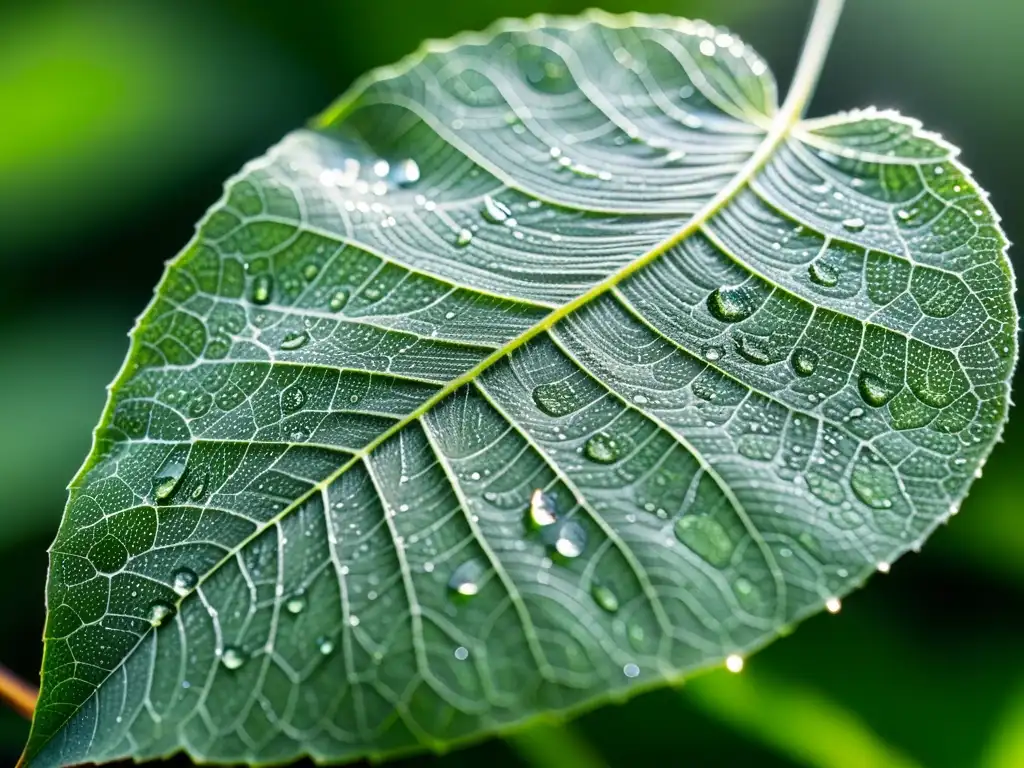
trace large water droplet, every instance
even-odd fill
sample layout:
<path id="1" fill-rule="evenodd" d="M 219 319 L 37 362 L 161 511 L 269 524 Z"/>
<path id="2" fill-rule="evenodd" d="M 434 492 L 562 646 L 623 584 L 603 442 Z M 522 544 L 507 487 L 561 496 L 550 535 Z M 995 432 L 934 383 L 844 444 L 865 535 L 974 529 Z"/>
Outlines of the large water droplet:
<path id="1" fill-rule="evenodd" d="M 454 650 L 453 654 L 456 659 L 460 661 L 465 661 L 469 656 L 469 652 L 467 648 L 463 646 L 459 646 Z"/>
<path id="2" fill-rule="evenodd" d="M 749 317 L 753 312 L 754 306 L 747 288 L 740 287 L 722 287 L 712 291 L 707 300 L 707 305 L 712 315 L 724 322 L 737 322 Z"/>
<path id="3" fill-rule="evenodd" d="M 195 588 L 198 583 L 198 577 L 194 570 L 184 567 L 175 571 L 173 577 L 173 590 L 180 596 L 185 596 Z"/>
<path id="4" fill-rule="evenodd" d="M 265 305 L 269 303 L 271 299 L 273 287 L 273 279 L 268 275 L 259 275 L 253 281 L 251 295 L 251 302 L 258 305 Z"/>
<path id="5" fill-rule="evenodd" d="M 698 515 L 686 515 L 677 520 L 674 527 L 675 534 L 680 541 L 708 562 L 717 567 L 724 567 L 730 562 L 734 546 L 723 526 L 710 516 Z"/>
<path id="6" fill-rule="evenodd" d="M 483 563 L 475 558 L 464 562 L 456 568 L 449 580 L 448 585 L 449 589 L 456 594 L 463 597 L 470 597 L 476 595 L 482 587 L 482 582 L 485 571 Z"/>
<path id="7" fill-rule="evenodd" d="M 856 496 L 865 504 L 871 508 L 883 510 L 892 508 L 892 501 L 889 497 L 888 491 L 890 478 L 880 469 L 876 469 L 869 464 L 858 464 L 851 475 L 850 482 L 851 488 Z"/>
<path id="8" fill-rule="evenodd" d="M 794 371 L 800 376 L 810 376 L 815 372 L 818 362 L 818 358 L 817 354 L 810 350 L 803 348 L 797 348 L 792 355 L 791 360 Z"/>
<path id="9" fill-rule="evenodd" d="M 221 662 L 226 669 L 233 670 L 237 670 L 245 663 L 246 659 L 245 653 L 239 648 L 234 646 L 226 646 L 221 655 Z"/>
<path id="10" fill-rule="evenodd" d="M 729 672 L 738 673 L 742 671 L 744 666 L 744 659 L 737 654 L 731 654 L 726 659 L 726 667 Z"/>
<path id="11" fill-rule="evenodd" d="M 467 247 L 472 241 L 474 236 L 471 230 L 463 228 L 458 233 L 456 239 L 456 245 L 459 247 Z"/>
<path id="12" fill-rule="evenodd" d="M 540 489 L 535 489 L 531 495 L 529 511 L 529 521 L 532 528 L 541 528 L 549 526 L 556 522 L 556 516 L 554 500 L 551 496 Z"/>
<path id="13" fill-rule="evenodd" d="M 282 409 L 287 413 L 293 413 L 301 409 L 306 400 L 306 394 L 304 390 L 297 385 L 293 385 L 282 392 L 281 399 Z"/>
<path id="14" fill-rule="evenodd" d="M 553 546 L 556 552 L 563 557 L 572 559 L 581 555 L 586 546 L 587 536 L 585 529 L 576 521 L 570 520 L 561 525 L 558 530 Z"/>
<path id="15" fill-rule="evenodd" d="M 551 416 L 561 417 L 577 411 L 581 405 L 578 400 L 576 394 L 570 386 L 562 383 L 548 383 L 539 385 L 533 389 L 532 396 L 534 401 L 540 410 Z"/>
<path id="16" fill-rule="evenodd" d="M 153 479 L 153 496 L 157 502 L 162 502 L 167 500 L 174 492 L 178 485 L 185 470 L 184 464 L 176 461 L 168 461 L 157 473 Z"/>
<path id="17" fill-rule="evenodd" d="M 707 383 L 698 379 L 691 383 L 691 390 L 696 397 L 702 400 L 710 402 L 717 398 L 717 394 L 714 389 Z"/>
<path id="18" fill-rule="evenodd" d="M 866 226 L 864 219 L 857 217 L 852 217 L 842 220 L 842 226 L 847 230 L 853 232 L 861 232 Z"/>
<path id="19" fill-rule="evenodd" d="M 811 262 L 808 268 L 809 277 L 812 282 L 823 287 L 833 287 L 839 283 L 839 277 L 838 273 L 834 267 L 820 259 Z"/>
<path id="20" fill-rule="evenodd" d="M 638 677 L 640 673 L 640 669 L 638 665 L 634 663 L 626 663 L 623 668 L 623 673 L 626 677 L 631 679 Z"/>
<path id="21" fill-rule="evenodd" d="M 864 401 L 869 405 L 877 408 L 885 405 L 895 394 L 895 390 L 889 386 L 879 377 L 871 373 L 865 371 L 860 374 L 858 383 L 859 391 Z"/>
<path id="22" fill-rule="evenodd" d="M 303 269 L 303 276 L 307 282 L 313 281 L 319 273 L 319 266 L 314 263 L 309 263 Z"/>
<path id="23" fill-rule="evenodd" d="M 607 586 L 595 581 L 592 585 L 591 593 L 598 606 L 609 613 L 613 613 L 619 610 L 619 601 L 617 595 Z"/>
<path id="24" fill-rule="evenodd" d="M 612 436 L 605 432 L 600 432 L 590 438 L 585 445 L 584 451 L 587 458 L 595 462 L 605 464 L 611 464 L 618 460 L 622 450 L 620 443 Z"/>
<path id="25" fill-rule="evenodd" d="M 317 651 L 318 650 L 320 654 L 326 656 L 333 652 L 335 646 L 333 641 L 330 637 L 322 636 L 316 640 Z"/>
<path id="26" fill-rule="evenodd" d="M 287 600 L 285 604 L 285 607 L 288 612 L 294 615 L 300 614 L 305 609 L 308 601 L 303 593 L 297 593 Z"/>
<path id="27" fill-rule="evenodd" d="M 741 356 L 748 361 L 757 365 L 767 365 L 771 363 L 772 359 L 769 351 L 763 341 L 751 336 L 745 334 L 739 336 L 734 339 L 734 344 L 737 351 Z"/>
<path id="28" fill-rule="evenodd" d="M 329 307 L 331 311 L 339 311 L 344 307 L 348 300 L 348 292 L 342 289 L 338 289 L 332 296 L 329 302 Z"/>
<path id="29" fill-rule="evenodd" d="M 159 627 L 169 618 L 174 614 L 175 610 L 173 606 L 163 601 L 154 601 L 150 606 L 148 617 L 149 624 L 154 627 Z"/>
<path id="30" fill-rule="evenodd" d="M 493 223 L 504 223 L 511 215 L 511 210 L 504 204 L 488 195 L 484 197 L 484 207 L 482 213 L 485 219 Z"/>
<path id="31" fill-rule="evenodd" d="M 419 181 L 421 177 L 421 172 L 419 166 L 415 160 L 411 159 L 407 159 L 397 164 L 393 174 L 394 180 L 399 186 L 406 187 L 413 185 Z"/>
<path id="32" fill-rule="evenodd" d="M 304 346 L 309 340 L 309 333 L 304 331 L 290 333 L 284 337 L 279 346 L 281 350 L 290 351 L 296 350 Z"/>

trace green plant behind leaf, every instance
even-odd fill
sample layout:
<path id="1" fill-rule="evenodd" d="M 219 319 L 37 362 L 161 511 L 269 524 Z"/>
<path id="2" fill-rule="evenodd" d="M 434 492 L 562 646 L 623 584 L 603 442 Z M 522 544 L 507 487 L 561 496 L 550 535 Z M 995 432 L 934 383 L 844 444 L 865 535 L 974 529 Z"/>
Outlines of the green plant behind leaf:
<path id="1" fill-rule="evenodd" d="M 947 144 L 896 114 L 869 111 L 801 122 L 840 4 L 822 3 L 790 95 L 780 108 L 766 63 L 734 36 L 707 25 L 663 17 L 535 18 L 437 44 L 365 80 L 311 128 L 295 132 L 236 176 L 167 273 L 138 327 L 52 551 L 43 689 L 26 755 L 32 767 L 159 756 L 180 750 L 205 761 L 267 763 L 309 755 L 334 762 L 446 746 L 511 728 L 544 713 L 567 713 L 742 657 L 823 607 L 836 612 L 842 596 L 926 538 L 957 506 L 1001 431 L 1016 352 L 1013 280 L 995 214 Z"/>

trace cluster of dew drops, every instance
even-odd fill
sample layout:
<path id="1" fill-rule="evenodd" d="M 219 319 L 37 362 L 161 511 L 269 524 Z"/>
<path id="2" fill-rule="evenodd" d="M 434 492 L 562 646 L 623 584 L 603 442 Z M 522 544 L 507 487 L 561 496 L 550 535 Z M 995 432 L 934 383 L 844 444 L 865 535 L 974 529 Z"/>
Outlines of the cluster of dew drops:
<path id="1" fill-rule="evenodd" d="M 350 158 L 338 169 L 323 170 L 318 179 L 323 186 L 350 189 L 363 198 L 385 198 L 394 187 L 411 188 L 421 179 L 421 171 L 415 160 L 407 159 L 394 164 L 380 159 L 372 165 L 373 180 L 361 179 L 361 163 Z M 558 517 L 554 496 L 536 488 L 529 499 L 527 526 L 538 533 L 554 557 L 543 562 L 570 561 L 582 555 L 587 547 L 587 531 L 578 521 Z M 724 323 L 735 323 L 750 317 L 757 308 L 752 294 L 743 287 L 722 286 L 709 293 L 706 305 L 713 316 Z M 446 585 L 455 600 L 469 600 L 481 591 L 489 571 L 479 559 L 469 559 L 455 568 Z M 603 465 L 617 462 L 623 449 L 622 441 L 607 432 L 598 432 L 587 441 L 582 451 L 589 460 Z M 876 374 L 865 370 L 858 377 L 858 392 L 867 406 L 878 409 L 892 399 L 896 390 Z M 510 206 L 486 194 L 479 210 L 484 221 L 509 228 L 517 239 L 523 238 Z M 185 468 L 180 463 L 170 463 L 154 478 L 153 495 L 159 504 L 174 494 Z M 774 358 L 761 340 L 739 335 L 735 340 L 736 352 L 750 363 L 768 365 Z M 552 415 L 564 415 L 566 394 L 547 384 L 535 388 L 534 400 L 543 411 Z M 835 287 L 841 278 L 835 268 L 819 258 L 808 265 L 808 279 L 819 287 Z M 811 377 L 817 369 L 818 355 L 810 349 L 799 347 L 789 356 L 792 369 L 798 377 Z M 612 587 L 593 578 L 590 596 L 603 611 L 615 614 L 621 605 Z M 274 278 L 263 273 L 253 279 L 249 298 L 254 305 L 265 306 L 273 300 Z M 344 205 L 348 211 L 383 214 L 382 227 L 394 226 L 396 222 L 385 203 L 346 199 Z M 182 567 L 173 573 L 172 589 L 181 598 L 196 590 L 201 580 L 193 570 Z M 612 175 L 573 163 L 559 148 L 552 147 L 550 157 L 561 167 L 587 177 L 609 180 Z M 221 664 L 231 671 L 242 667 L 248 656 L 240 646 L 228 645 L 218 651 Z M 160 600 L 151 603 L 148 620 L 156 628 L 175 615 L 175 606 Z M 875 489 L 865 486 L 863 479 L 852 488 L 869 506 L 888 507 L 892 502 L 878 499 Z M 298 350 L 309 340 L 308 332 L 302 331 L 287 336 L 279 343 L 282 350 Z M 306 596 L 300 592 L 284 601 L 284 609 L 295 616 L 307 607 Z M 452 236 L 456 247 L 468 247 L 478 227 L 456 229 Z M 347 291 L 339 288 L 327 301 L 330 311 L 342 311 L 350 296 Z M 335 650 L 334 639 L 323 635 L 315 640 L 316 649 L 326 657 Z M 728 352 L 721 346 L 708 346 L 701 352 L 708 362 L 717 362 Z M 694 534 L 701 531 L 686 525 L 676 525 L 677 536 L 692 546 Z M 742 655 L 730 654 L 724 664 L 730 672 L 740 672 L 745 664 Z M 866 226 L 862 218 L 852 217 L 841 222 L 849 232 L 859 232 Z M 414 201 L 427 211 L 436 210 L 436 203 L 419 194 Z M 316 279 L 320 267 L 312 263 L 302 271 L 307 282 Z M 837 597 L 829 597 L 824 604 L 829 613 L 837 613 L 842 605 Z M 622 667 L 627 678 L 639 677 L 640 669 L 634 662 Z M 468 649 L 459 645 L 453 653 L 460 662 L 470 658 Z M 898 211 L 901 222 L 911 219 L 916 211 Z M 643 628 L 631 625 L 629 635 L 642 638 Z M 853 408 L 848 418 L 859 418 L 866 412 L 861 408 Z M 638 405 L 646 404 L 646 396 L 638 395 L 632 400 Z M 880 561 L 878 571 L 888 573 L 890 564 Z M 192 495 L 203 494 L 203 483 L 198 483 Z M 536 208 L 541 204 L 532 200 L 527 207 Z M 350 616 L 350 624 L 356 626 L 359 620 Z M 557 234 L 550 237 L 555 242 L 561 239 Z"/>

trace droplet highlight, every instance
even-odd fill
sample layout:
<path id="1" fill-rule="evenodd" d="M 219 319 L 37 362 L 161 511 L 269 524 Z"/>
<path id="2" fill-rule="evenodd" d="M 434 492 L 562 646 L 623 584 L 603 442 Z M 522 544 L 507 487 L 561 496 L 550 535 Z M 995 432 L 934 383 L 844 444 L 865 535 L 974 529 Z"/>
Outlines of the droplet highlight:
<path id="1" fill-rule="evenodd" d="M 448 587 L 455 594 L 464 597 L 475 596 L 480 591 L 485 570 L 483 564 L 478 560 L 472 559 L 464 562 L 456 568 L 449 580 Z"/>
<path id="2" fill-rule="evenodd" d="M 608 464 L 616 462 L 620 456 L 622 449 L 618 439 L 605 432 L 598 432 L 585 443 L 584 452 L 587 458 L 597 463 Z"/>
<path id="3" fill-rule="evenodd" d="M 535 528 L 543 528 L 551 525 L 556 522 L 556 517 L 554 500 L 551 496 L 540 489 L 535 489 L 531 495 L 529 511 L 529 518 L 531 526 Z"/>
<path id="4" fill-rule="evenodd" d="M 864 371 L 860 374 L 858 382 L 858 387 L 861 397 L 869 406 L 877 408 L 885 405 L 895 394 L 895 390 L 879 377 L 869 372 Z"/>
<path id="5" fill-rule="evenodd" d="M 802 377 L 811 376 L 815 371 L 818 364 L 818 355 L 812 351 L 804 348 L 797 348 L 793 353 L 791 357 L 791 363 L 796 374 Z"/>
<path id="6" fill-rule="evenodd" d="M 170 461 L 163 466 L 153 479 L 153 496 L 158 503 L 165 501 L 171 497 L 178 485 L 185 470 L 184 464 L 176 461 Z"/>
<path id="7" fill-rule="evenodd" d="M 234 646 L 226 646 L 221 655 L 221 662 L 224 667 L 230 670 L 237 670 L 246 662 L 246 656 L 242 650 Z"/>
<path id="8" fill-rule="evenodd" d="M 198 575 L 191 569 L 182 567 L 174 572 L 172 585 L 175 592 L 180 596 L 184 596 L 190 593 L 198 585 Z"/>
<path id="9" fill-rule="evenodd" d="M 611 588 L 599 582 L 594 582 L 591 589 L 592 596 L 595 602 L 600 608 L 609 613 L 616 613 L 619 609 L 619 601 L 617 596 Z"/>
<path id="10" fill-rule="evenodd" d="M 271 299 L 273 287 L 273 279 L 268 275 L 259 275 L 253 280 L 252 289 L 250 297 L 252 303 L 258 305 L 265 305 L 269 303 Z"/>
<path id="11" fill-rule="evenodd" d="M 708 308 L 712 315 L 723 322 L 738 322 L 747 318 L 754 312 L 754 306 L 749 295 L 749 290 L 741 286 L 738 287 L 722 287 L 715 290 L 708 296 L 707 303 Z"/>

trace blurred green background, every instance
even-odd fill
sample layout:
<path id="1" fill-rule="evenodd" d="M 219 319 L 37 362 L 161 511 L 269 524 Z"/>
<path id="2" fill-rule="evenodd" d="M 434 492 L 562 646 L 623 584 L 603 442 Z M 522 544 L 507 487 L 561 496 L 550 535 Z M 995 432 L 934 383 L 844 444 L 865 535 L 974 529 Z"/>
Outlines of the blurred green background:
<path id="1" fill-rule="evenodd" d="M 0 334 L 4 365 L 0 383 L 0 661 L 35 681 L 39 666 L 47 549 L 63 509 L 64 488 L 88 450 L 91 429 L 127 346 L 126 334 L 168 260 L 189 239 L 195 222 L 219 195 L 222 179 L 324 107 L 366 69 L 398 59 L 427 38 L 485 26 L 498 16 L 577 12 L 591 3 L 574 0 L 376 0 L 93 2 L 9 0 L 0 8 Z M 1024 764 L 1024 508 L 1014 464 L 1024 456 L 1024 420 L 1015 418 L 962 512 L 918 555 L 910 555 L 845 602 L 841 615 L 818 617 L 753 658 L 742 676 L 722 672 L 585 715 L 566 726 L 536 728 L 503 742 L 494 740 L 445 757 L 402 761 L 399 765 L 576 767 L 665 765 L 860 768 L 879 766 L 1021 768 Z M 1021 148 L 1024 2 L 1010 0 L 849 0 L 811 114 L 869 105 L 897 108 L 954 141 L 1003 216 L 1011 240 L 1024 240 L 1024 152 Z M 768 58 L 783 85 L 791 73 L 811 6 L 805 0 L 604 0 L 604 9 L 669 12 L 729 25 Z M 0 708 L 0 765 L 14 764 L 28 724 Z"/>

